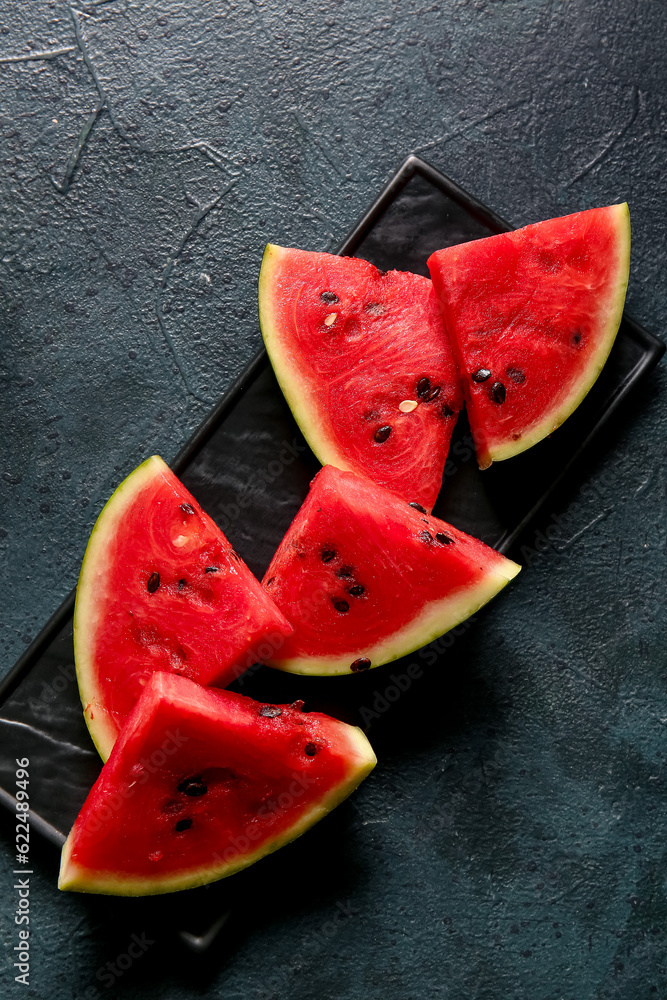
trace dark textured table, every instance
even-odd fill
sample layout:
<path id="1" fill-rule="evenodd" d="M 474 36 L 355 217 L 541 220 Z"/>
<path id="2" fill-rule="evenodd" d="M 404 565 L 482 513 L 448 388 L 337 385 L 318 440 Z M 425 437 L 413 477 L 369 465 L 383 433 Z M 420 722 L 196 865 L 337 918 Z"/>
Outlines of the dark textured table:
<path id="1" fill-rule="evenodd" d="M 417 150 L 516 225 L 622 199 L 630 202 L 634 237 L 628 309 L 659 335 L 666 329 L 665 5 L 647 0 L 397 3 L 335 2 L 309 7 L 251 0 L 159 4 L 96 0 L 72 8 L 55 0 L 0 4 L 1 242 L 0 652 L 5 673 L 74 584 L 88 532 L 117 481 L 151 452 L 170 459 L 259 346 L 254 289 L 265 241 L 332 250 L 408 152 Z M 514 587 L 453 647 L 448 674 L 424 675 L 419 697 L 407 696 L 371 730 L 381 763 L 357 796 L 326 821 L 340 831 L 340 852 L 322 858 L 318 830 L 290 849 L 295 869 L 290 884 L 272 884 L 245 908 L 253 918 L 226 927 L 201 960 L 154 930 L 143 902 L 60 895 L 53 849 L 33 843 L 30 988 L 14 983 L 13 821 L 2 813 L 3 996 L 69 997 L 243 997 L 524 1000 L 646 1000 L 667 995 L 665 865 L 667 723 L 664 484 L 666 416 L 663 370 L 657 369 L 607 427 L 590 459 L 542 520 L 557 529 L 525 539 L 525 570 Z"/>

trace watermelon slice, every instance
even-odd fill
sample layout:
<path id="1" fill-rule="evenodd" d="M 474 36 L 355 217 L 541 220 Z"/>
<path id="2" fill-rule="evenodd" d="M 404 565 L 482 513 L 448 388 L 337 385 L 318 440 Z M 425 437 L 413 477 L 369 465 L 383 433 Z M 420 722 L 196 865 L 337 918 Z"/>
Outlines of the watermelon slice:
<path id="1" fill-rule="evenodd" d="M 404 501 L 367 479 L 327 466 L 312 481 L 310 492 L 277 551 L 264 577 L 264 586 L 295 628 L 278 653 L 266 661 L 272 666 L 303 674 L 340 674 L 361 671 L 395 659 L 431 641 L 475 612 L 507 584 L 521 568 L 474 538 L 433 517 L 417 504 Z"/>
<path id="2" fill-rule="evenodd" d="M 259 278 L 259 313 L 263 337 L 279 383 L 303 433 L 320 462 L 365 475 L 408 500 L 416 500 L 430 510 L 440 490 L 451 435 L 462 400 L 458 376 L 430 280 L 421 276 L 397 271 L 382 272 L 363 260 L 267 245 Z"/>
<path id="3" fill-rule="evenodd" d="M 154 456 L 142 464 L 120 485 L 98 517 L 85 554 L 78 584 L 74 618 L 74 648 L 79 687 L 88 729 L 103 759 L 107 759 L 120 728 L 154 670 L 173 671 L 202 683 L 225 685 L 283 641 L 292 628 L 217 527 L 159 456 Z"/>
<path id="4" fill-rule="evenodd" d="M 156 894 L 188 888 L 231 875 L 296 838 L 347 797 L 377 763 L 366 736 L 358 729 L 321 714 L 300 712 L 300 706 L 265 705 L 229 691 L 207 689 L 174 674 L 155 673 L 149 680 L 98 779 L 87 798 L 63 848 L 59 884 L 61 889 L 122 895 Z"/>
<path id="5" fill-rule="evenodd" d="M 609 354 L 621 320 L 629 270 L 630 222 L 626 203 L 541 222 L 516 231 L 436 251 L 428 262 L 462 378 L 470 423 L 481 468 L 524 451 L 554 431 L 573 412 L 594 384 Z"/>

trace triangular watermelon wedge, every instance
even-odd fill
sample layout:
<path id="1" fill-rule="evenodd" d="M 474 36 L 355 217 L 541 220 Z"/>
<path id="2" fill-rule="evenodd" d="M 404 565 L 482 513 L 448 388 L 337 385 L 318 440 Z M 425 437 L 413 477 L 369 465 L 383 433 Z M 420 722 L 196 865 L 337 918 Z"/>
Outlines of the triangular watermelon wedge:
<path id="1" fill-rule="evenodd" d="M 450 438 L 463 400 L 457 374 L 431 282 L 423 276 L 395 271 L 381 272 L 364 260 L 267 245 L 259 278 L 259 311 L 262 334 L 278 380 L 300 428 L 317 457 L 324 464 L 363 474 L 408 500 L 414 500 L 431 510 L 440 489 Z"/>
<path id="2" fill-rule="evenodd" d="M 86 549 L 78 585 L 74 618 L 74 644 L 76 668 L 86 723 L 102 758 L 106 759 L 128 714 L 154 670 L 172 671 L 204 684 L 226 685 L 273 648 L 278 648 L 292 628 L 212 520 L 163 461 L 155 455 L 136 469 L 117 489 L 100 514 Z"/>
<path id="3" fill-rule="evenodd" d="M 327 466 L 312 481 L 310 491 L 269 566 L 263 582 L 268 592 L 294 626 L 294 633 L 286 639 L 279 652 L 265 662 L 288 671 L 307 674 L 350 674 L 386 663 L 419 648 L 463 621 L 491 599 L 519 572 L 520 567 L 481 542 L 429 515 L 416 503 L 410 504 L 365 478 Z"/>
<path id="4" fill-rule="evenodd" d="M 630 224 L 627 204 L 620 204 L 541 222 L 515 231 L 443 249 L 430 256 L 428 264 L 460 372 L 480 468 L 525 451 L 558 428 L 577 407 L 596 380 L 611 349 L 621 320 L 629 272 Z"/>
<path id="5" fill-rule="evenodd" d="M 228 876 L 295 839 L 347 797 L 376 765 L 375 755 L 361 730 L 319 713 L 302 713 L 299 706 L 264 705 L 236 693 L 203 687 L 175 675 L 155 672 L 147 684 L 98 779 L 87 798 L 63 847 L 59 884 L 60 889 L 121 895 L 157 894 L 188 888 Z"/>

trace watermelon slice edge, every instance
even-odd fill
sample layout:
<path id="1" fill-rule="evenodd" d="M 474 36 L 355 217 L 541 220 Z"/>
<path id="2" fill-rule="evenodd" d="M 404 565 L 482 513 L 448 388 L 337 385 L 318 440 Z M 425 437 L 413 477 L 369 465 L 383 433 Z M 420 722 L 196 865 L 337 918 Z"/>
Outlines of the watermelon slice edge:
<path id="1" fill-rule="evenodd" d="M 462 391 L 431 281 L 423 276 L 401 271 L 381 272 L 366 260 L 268 245 L 263 256 L 258 285 L 259 320 L 266 349 L 283 394 L 306 440 L 322 464 L 365 475 L 406 499 L 418 501 L 431 510 L 439 491 L 451 436 L 462 402 Z"/>
<path id="2" fill-rule="evenodd" d="M 159 456 L 152 456 L 126 477 L 104 506 L 92 531 L 81 566 L 74 612 L 74 649 L 77 677 L 86 724 L 102 759 L 106 761 L 123 722 L 153 670 L 173 671 L 204 684 L 227 684 L 260 658 L 255 651 L 265 640 L 277 646 L 292 628 L 217 526 Z"/>
<path id="3" fill-rule="evenodd" d="M 437 251 L 427 260 L 459 369 L 480 469 L 522 453 L 552 433 L 576 410 L 596 381 L 611 351 L 621 322 L 628 280 L 630 255 L 630 216 L 626 202 L 537 223 L 513 231 Z M 514 342 L 527 363 L 514 368 Z M 471 380 L 475 372 L 489 372 L 488 382 Z M 530 330 L 534 330 L 535 365 L 530 356 Z M 499 383 L 503 395 L 492 402 L 492 389 Z M 582 338 L 573 351 L 571 336 Z M 516 385 L 512 377 L 516 372 L 523 381 Z M 570 266 L 569 253 L 576 263 Z"/>
<path id="4" fill-rule="evenodd" d="M 270 666 L 300 674 L 343 675 L 382 665 L 412 652 L 460 624 L 502 590 L 520 572 L 520 566 L 479 541 L 432 516 L 367 479 L 326 465 L 313 479 L 309 493 L 267 569 L 263 584 L 295 629 L 276 656 L 264 661 Z"/>
<path id="5" fill-rule="evenodd" d="M 87 798 L 62 849 L 59 888 L 63 890 L 134 896 L 173 892 L 205 884 L 236 873 L 297 838 L 348 797 L 376 765 L 376 757 L 362 730 L 319 713 L 303 712 L 293 706 L 264 705 L 234 692 L 206 688 L 176 675 L 157 672 L 152 675 Z M 187 791 L 188 779 L 201 785 Z"/>

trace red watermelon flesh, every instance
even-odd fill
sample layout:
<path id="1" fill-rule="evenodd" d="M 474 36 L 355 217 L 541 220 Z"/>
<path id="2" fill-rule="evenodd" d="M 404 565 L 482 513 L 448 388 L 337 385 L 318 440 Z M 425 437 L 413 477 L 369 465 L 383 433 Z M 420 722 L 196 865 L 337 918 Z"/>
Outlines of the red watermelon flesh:
<path id="1" fill-rule="evenodd" d="M 414 500 L 431 510 L 440 489 L 451 435 L 462 400 L 457 373 L 430 280 L 421 276 L 397 271 L 381 272 L 364 260 L 267 245 L 259 281 L 259 311 L 263 337 L 277 377 L 300 428 L 320 462 L 368 476 L 408 500 Z"/>
<path id="2" fill-rule="evenodd" d="M 277 551 L 264 577 L 264 586 L 295 628 L 269 664 L 295 673 L 334 674 L 357 672 L 395 659 L 431 641 L 474 613 L 516 575 L 520 567 L 479 541 L 426 513 L 425 509 L 405 501 L 367 479 L 327 466 L 312 481 L 310 492 Z"/>
<path id="3" fill-rule="evenodd" d="M 228 691 L 206 689 L 175 674 L 155 673 L 149 680 L 88 797 L 63 848 L 59 888 L 122 895 L 161 893 L 187 888 L 231 875 L 300 835 L 344 799 L 374 767 L 375 755 L 362 731 L 319 713 L 302 713 L 299 707 L 267 705 Z"/>
<path id="4" fill-rule="evenodd" d="M 630 230 L 627 204 L 591 210 L 531 225 L 516 231 L 436 251 L 428 262 L 461 376 L 480 468 L 522 452 L 555 430 L 580 403 L 597 378 L 610 351 L 621 320 L 629 269 Z"/>
<path id="5" fill-rule="evenodd" d="M 106 759 L 122 725 L 154 670 L 171 671 L 205 684 L 227 684 L 281 642 L 292 628 L 215 524 L 159 456 L 148 459 L 120 485 L 99 516 L 87 548 L 78 585 L 74 619 L 74 644 L 77 673 L 86 722 L 102 758 Z"/>

